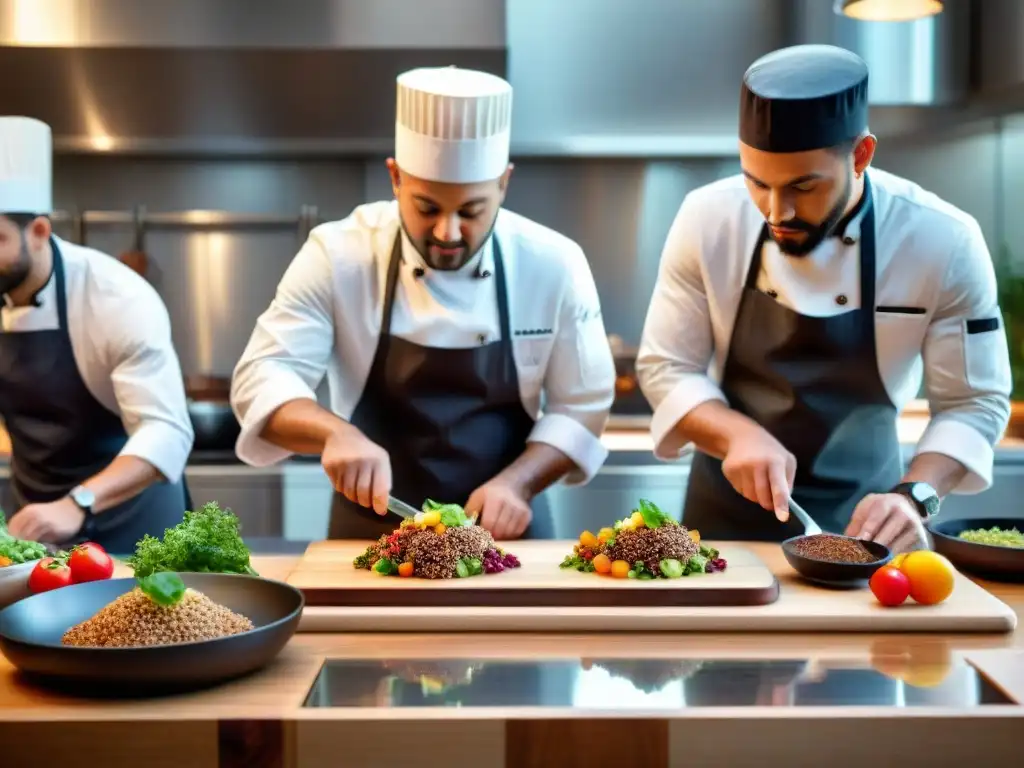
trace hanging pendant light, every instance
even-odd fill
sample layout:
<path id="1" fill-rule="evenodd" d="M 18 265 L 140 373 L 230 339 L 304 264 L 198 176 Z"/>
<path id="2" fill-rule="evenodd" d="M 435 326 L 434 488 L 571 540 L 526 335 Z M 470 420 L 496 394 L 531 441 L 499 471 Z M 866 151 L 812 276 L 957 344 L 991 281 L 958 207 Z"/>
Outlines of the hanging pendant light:
<path id="1" fill-rule="evenodd" d="M 926 18 L 941 13 L 943 9 L 943 0 L 835 0 L 834 9 L 836 13 L 861 21 L 910 21 Z"/>

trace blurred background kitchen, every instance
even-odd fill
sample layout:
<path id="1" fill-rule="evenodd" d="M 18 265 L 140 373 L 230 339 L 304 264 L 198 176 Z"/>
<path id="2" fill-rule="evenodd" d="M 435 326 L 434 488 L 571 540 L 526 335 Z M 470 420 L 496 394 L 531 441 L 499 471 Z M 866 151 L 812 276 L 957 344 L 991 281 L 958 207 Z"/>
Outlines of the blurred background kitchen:
<path id="1" fill-rule="evenodd" d="M 689 460 L 667 465 L 652 459 L 646 429 L 649 411 L 632 378 L 632 365 L 666 232 L 686 192 L 738 170 L 736 130 L 738 85 L 748 64 L 771 49 L 802 42 L 834 43 L 858 52 L 871 66 L 872 129 L 880 140 L 875 164 L 916 181 L 977 217 L 998 265 L 1007 328 L 1024 323 L 1024 279 L 1014 276 L 1013 265 L 1024 267 L 1024 4 L 1018 0 L 945 0 L 941 14 L 910 22 L 859 22 L 834 11 L 833 0 L 187 0 L 165 3 L 130 0 L 0 0 L 0 104 L 4 113 L 36 116 L 53 126 L 57 234 L 116 255 L 145 274 L 168 304 L 198 433 L 188 475 L 195 503 L 215 499 L 240 515 L 247 535 L 307 540 L 325 536 L 330 487 L 315 459 L 258 470 L 239 464 L 232 450 L 237 428 L 226 401 L 228 379 L 255 323 L 310 226 L 347 215 L 359 203 L 391 197 L 384 161 L 393 147 L 394 76 L 414 66 L 452 64 L 491 71 L 509 79 L 515 90 L 512 179 L 506 206 L 579 240 L 590 259 L 620 371 L 618 395 L 607 439 L 613 453 L 602 473 L 586 488 L 549 491 L 562 537 L 619 517 L 643 496 L 680 511 Z M 1024 496 L 1024 461 L 1014 424 L 997 456 L 995 488 L 980 497 L 950 498 L 945 507 L 964 514 L 1013 513 Z M 928 419 L 920 402 L 900 422 L 908 452 Z M 0 476 L 0 506 L 10 501 Z M 1016 370 L 1021 342 L 1011 343 Z"/>

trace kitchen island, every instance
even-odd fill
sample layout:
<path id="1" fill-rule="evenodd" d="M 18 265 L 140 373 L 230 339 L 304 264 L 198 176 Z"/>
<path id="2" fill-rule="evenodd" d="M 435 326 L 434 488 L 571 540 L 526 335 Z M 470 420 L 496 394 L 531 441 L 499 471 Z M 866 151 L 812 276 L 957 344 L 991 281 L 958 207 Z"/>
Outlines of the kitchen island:
<path id="1" fill-rule="evenodd" d="M 993 765 L 1019 758 L 1019 738 L 1024 716 L 1024 628 L 1001 634 L 890 634 L 856 633 L 460 634 L 454 626 L 451 634 L 297 634 L 270 668 L 207 692 L 147 700 L 86 700 L 31 686 L 0 656 L 0 741 L 3 765 L 74 764 L 84 754 L 92 765 L 200 768 L 218 766 L 495 766 L 830 765 Z M 432 700 L 413 673 L 414 685 L 393 684 L 402 666 L 423 671 L 426 665 L 435 677 L 450 674 L 453 694 L 437 688 Z M 284 579 L 298 560 L 294 555 L 255 556 L 254 565 L 265 577 Z M 1024 586 L 979 583 L 1024 616 Z M 776 546 L 751 546 L 780 575 L 788 569 Z M 793 679 L 833 681 L 825 688 L 805 687 L 794 697 Z M 461 699 L 458 691 L 475 667 L 477 692 Z M 506 669 L 491 673 L 492 690 L 480 692 L 490 662 Z M 653 683 L 634 670 L 643 669 L 665 673 Z M 509 674 L 508 661 L 526 662 L 520 674 Z M 333 668 L 322 674 L 325 659 Z"/>

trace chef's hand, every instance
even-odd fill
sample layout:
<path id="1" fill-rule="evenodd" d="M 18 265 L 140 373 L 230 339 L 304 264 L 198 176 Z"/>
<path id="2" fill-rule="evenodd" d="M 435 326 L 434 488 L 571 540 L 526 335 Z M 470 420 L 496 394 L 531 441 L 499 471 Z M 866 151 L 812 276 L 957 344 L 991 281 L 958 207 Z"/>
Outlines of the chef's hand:
<path id="1" fill-rule="evenodd" d="M 519 538 L 524 533 L 532 518 L 532 511 L 522 492 L 517 489 L 511 484 L 496 478 L 483 485 L 473 492 L 464 507 L 466 514 L 470 516 L 476 515 L 479 524 L 488 529 L 496 540 Z"/>
<path id="2" fill-rule="evenodd" d="M 69 498 L 63 498 L 52 502 L 26 505 L 10 518 L 8 527 L 9 533 L 16 538 L 31 541 L 60 545 L 73 539 L 81 531 L 85 518 L 85 512 Z"/>
<path id="3" fill-rule="evenodd" d="M 855 509 L 845 533 L 848 536 L 875 541 L 888 547 L 896 553 L 928 547 L 928 540 L 922 519 L 910 500 L 899 494 L 870 494 L 862 499 Z"/>
<path id="4" fill-rule="evenodd" d="M 761 427 L 755 427 L 740 438 L 732 441 L 723 460 L 723 473 L 735 490 L 749 500 L 774 513 L 780 521 L 785 522 L 789 516 L 789 501 L 796 471 L 796 459 L 781 443 Z"/>
<path id="5" fill-rule="evenodd" d="M 373 508 L 376 513 L 383 516 L 387 513 L 387 501 L 392 485 L 390 460 L 386 451 L 370 440 L 357 428 L 346 424 L 344 429 L 338 431 L 326 441 L 322 454 L 321 463 L 334 488 L 352 502 L 368 508 Z"/>

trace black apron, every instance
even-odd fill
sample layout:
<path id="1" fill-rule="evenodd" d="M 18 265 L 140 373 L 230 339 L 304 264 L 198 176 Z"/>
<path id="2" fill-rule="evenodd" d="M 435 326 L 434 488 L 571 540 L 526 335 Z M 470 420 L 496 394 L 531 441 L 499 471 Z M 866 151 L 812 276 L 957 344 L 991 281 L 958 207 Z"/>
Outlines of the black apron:
<path id="1" fill-rule="evenodd" d="M 875 340 L 875 221 L 870 182 L 865 181 L 860 250 L 860 308 L 830 317 L 803 316 L 756 289 L 764 245 L 770 237 L 765 223 L 756 244 L 740 302 L 721 385 L 730 407 L 761 425 L 795 456 L 797 468 L 792 496 L 826 532 L 843 533 L 858 502 L 867 494 L 889 491 L 902 478 L 902 457 L 897 432 L 897 414 L 878 371 Z M 803 526 L 791 515 L 787 523 L 780 523 L 773 513 L 742 497 L 724 477 L 721 461 L 697 451 L 691 465 L 683 521 L 709 539 L 779 541 L 803 533 Z"/>
<path id="2" fill-rule="evenodd" d="M 72 489 L 111 464 L 129 439 L 120 418 L 95 399 L 79 375 L 69 335 L 64 264 L 57 243 L 51 239 L 58 323 L 57 329 L 26 332 L 0 333 L 0 412 L 12 442 L 11 488 L 16 507 L 58 500 L 68 495 Z M 130 554 L 144 534 L 162 537 L 165 529 L 181 522 L 186 508 L 187 493 L 183 479 L 175 483 L 158 482 L 132 498 L 97 515 L 88 538 L 114 554 Z M 79 536 L 61 546 L 82 542 L 85 536 Z"/>
<path id="3" fill-rule="evenodd" d="M 388 268 L 381 329 L 374 360 L 360 400 L 350 422 L 389 454 L 393 481 L 392 495 L 418 508 L 429 498 L 442 503 L 465 504 L 471 493 L 510 465 L 521 455 L 536 421 L 523 408 L 512 346 L 505 272 L 497 238 L 492 237 L 494 252 L 494 276 L 500 324 L 500 339 L 474 348 L 456 349 L 425 347 L 390 334 L 391 318 L 402 257 L 400 234 L 395 239 Z M 332 502 L 328 538 L 333 539 L 375 539 L 398 528 L 401 518 L 390 512 L 383 517 L 335 492 Z M 553 538 L 553 526 L 547 501 L 541 493 L 532 501 L 533 520 L 521 538 Z"/>

